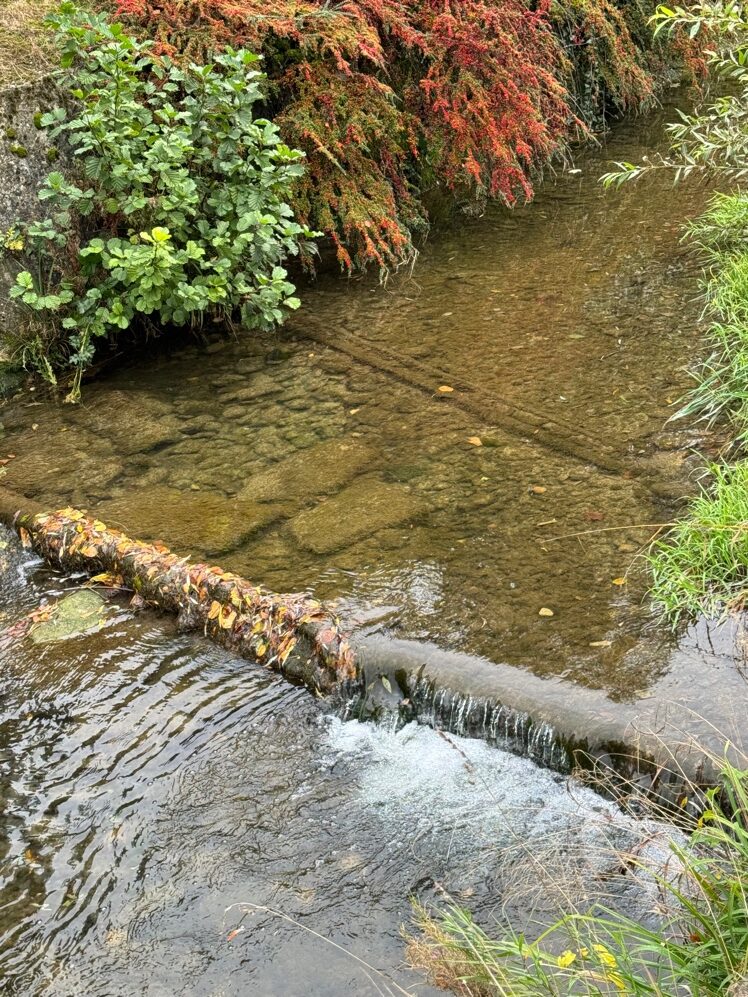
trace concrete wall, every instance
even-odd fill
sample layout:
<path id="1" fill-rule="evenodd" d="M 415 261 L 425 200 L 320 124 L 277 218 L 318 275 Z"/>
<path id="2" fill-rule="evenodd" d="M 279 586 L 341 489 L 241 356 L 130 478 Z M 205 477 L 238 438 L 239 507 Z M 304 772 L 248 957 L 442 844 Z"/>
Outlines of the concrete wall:
<path id="1" fill-rule="evenodd" d="M 44 208 L 37 198 L 37 192 L 43 178 L 58 165 L 54 160 L 55 150 L 46 130 L 38 128 L 34 121 L 35 115 L 58 106 L 62 101 L 54 76 L 48 76 L 27 84 L 0 90 L 0 236 L 4 238 L 7 231 L 17 219 L 25 219 L 42 216 Z M 6 257 L 0 256 L 0 341 L 15 313 L 8 299 L 8 289 L 14 278 L 15 265 Z"/>
<path id="2" fill-rule="evenodd" d="M 37 193 L 43 178 L 60 164 L 55 160 L 56 148 L 46 132 L 35 124 L 35 116 L 61 104 L 63 100 L 54 75 L 49 75 L 26 84 L 0 89 L 0 397 L 13 390 L 19 381 L 19 375 L 10 360 L 6 337 L 19 320 L 20 310 L 9 298 L 8 292 L 15 279 L 18 263 L 1 249 L 7 232 L 17 220 L 44 216 L 44 205 L 38 200 Z"/>

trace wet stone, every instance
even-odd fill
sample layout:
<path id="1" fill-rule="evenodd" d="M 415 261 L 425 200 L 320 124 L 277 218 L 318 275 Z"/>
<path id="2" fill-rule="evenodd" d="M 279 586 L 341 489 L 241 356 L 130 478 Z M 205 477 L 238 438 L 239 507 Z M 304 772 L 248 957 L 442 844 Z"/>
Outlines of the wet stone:
<path id="1" fill-rule="evenodd" d="M 244 382 L 243 386 L 221 393 L 220 402 L 243 403 L 251 403 L 258 399 L 275 394 L 282 390 L 282 386 L 277 380 L 265 374 L 260 373 L 251 377 L 250 383 Z"/>
<path id="2" fill-rule="evenodd" d="M 238 495 L 241 499 L 262 502 L 282 501 L 299 507 L 313 497 L 330 493 L 348 483 L 363 470 L 373 467 L 378 457 L 371 448 L 355 441 L 343 439 L 332 439 L 300 451 L 250 479 Z"/>
<path id="3" fill-rule="evenodd" d="M 149 489 L 147 495 L 129 495 L 104 503 L 96 513 L 110 526 L 119 528 L 134 538 L 155 541 L 163 541 L 177 553 L 196 550 L 211 557 L 236 548 L 254 533 L 279 517 L 279 510 L 270 504 L 260 505 L 242 499 L 230 499 L 216 492 L 183 490 L 159 486 Z"/>
<path id="4" fill-rule="evenodd" d="M 53 505 L 58 506 L 66 488 L 84 479 L 90 489 L 99 491 L 107 488 L 122 473 L 123 464 L 113 456 L 107 442 L 99 440 L 87 432 L 73 429 L 51 430 L 41 427 L 38 432 L 45 432 L 43 448 L 39 446 L 36 434 L 24 434 L 23 438 L 14 440 L 15 459 L 8 465 L 6 481 L 8 487 L 32 498 L 46 493 L 54 496 Z"/>
<path id="5" fill-rule="evenodd" d="M 104 621 L 105 602 L 98 594 L 90 590 L 82 589 L 64 597 L 51 609 L 50 618 L 33 626 L 29 634 L 32 641 L 37 644 L 51 643 L 71 637 L 92 633 L 102 628 Z"/>
<path id="6" fill-rule="evenodd" d="M 348 546 L 356 541 L 385 529 L 405 524 L 422 516 L 428 509 L 427 505 L 403 486 L 369 478 L 363 478 L 314 508 L 301 513 L 289 524 L 293 535 L 300 546 L 319 554 L 328 553 Z"/>
<path id="7" fill-rule="evenodd" d="M 176 441 L 181 437 L 180 424 L 171 406 L 148 392 L 135 391 L 111 390 L 98 392 L 98 397 L 87 399 L 85 405 L 79 410 L 75 410 L 70 420 L 73 426 L 82 423 L 113 444 L 118 453 L 126 456 L 153 451 Z"/>

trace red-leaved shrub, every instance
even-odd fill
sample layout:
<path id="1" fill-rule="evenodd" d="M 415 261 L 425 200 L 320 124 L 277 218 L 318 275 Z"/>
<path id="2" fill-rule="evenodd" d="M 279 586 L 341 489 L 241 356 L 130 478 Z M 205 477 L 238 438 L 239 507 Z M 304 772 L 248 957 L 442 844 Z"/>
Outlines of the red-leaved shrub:
<path id="1" fill-rule="evenodd" d="M 309 170 L 297 189 L 294 208 L 300 221 L 325 232 L 334 242 L 341 265 L 397 265 L 409 257 L 414 231 L 426 221 L 420 194 L 434 186 L 465 190 L 478 198 L 495 197 L 510 205 L 532 195 L 532 174 L 584 130 L 592 115 L 609 104 L 618 110 L 643 104 L 651 95 L 657 62 L 644 40 L 641 0 L 369 0 L 115 0 L 116 14 L 150 34 L 164 51 L 200 60 L 219 46 L 246 46 L 262 54 L 270 81 L 269 106 L 288 143 L 307 152 Z"/>

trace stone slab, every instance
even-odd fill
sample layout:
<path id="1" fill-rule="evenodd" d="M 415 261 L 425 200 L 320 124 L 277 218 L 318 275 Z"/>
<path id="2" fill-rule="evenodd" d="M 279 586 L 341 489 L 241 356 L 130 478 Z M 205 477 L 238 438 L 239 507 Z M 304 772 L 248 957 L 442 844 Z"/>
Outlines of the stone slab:
<path id="1" fill-rule="evenodd" d="M 245 500 L 228 498 L 218 492 L 198 491 L 185 492 L 164 486 L 156 486 L 111 500 L 96 510 L 96 515 L 111 527 L 120 529 L 135 539 L 164 542 L 177 553 L 197 552 L 201 555 L 213 557 L 235 549 L 254 533 L 277 519 L 280 511 L 268 504 L 259 505 Z"/>
<path id="2" fill-rule="evenodd" d="M 282 502 L 293 508 L 300 508 L 311 499 L 334 492 L 352 480 L 361 472 L 375 467 L 378 455 L 372 449 L 357 441 L 344 439 L 331 439 L 299 451 L 251 478 L 240 492 L 240 498 L 258 502 Z"/>
<path id="3" fill-rule="evenodd" d="M 423 501 L 401 485 L 368 478 L 362 478 L 314 508 L 304 511 L 291 521 L 290 528 L 299 545 L 315 553 L 326 554 L 346 547 L 357 541 L 383 530 L 412 522 L 424 514 L 428 508 Z"/>

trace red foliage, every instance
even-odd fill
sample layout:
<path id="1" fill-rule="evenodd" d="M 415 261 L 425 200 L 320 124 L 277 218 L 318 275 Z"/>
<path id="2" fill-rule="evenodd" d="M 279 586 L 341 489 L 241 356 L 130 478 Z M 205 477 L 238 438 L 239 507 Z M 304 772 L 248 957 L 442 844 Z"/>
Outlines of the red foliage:
<path id="1" fill-rule="evenodd" d="M 297 192 L 295 207 L 299 219 L 326 232 L 334 240 L 342 264 L 396 265 L 410 254 L 412 231 L 425 221 L 419 195 L 425 186 L 471 189 L 478 197 L 498 197 L 508 204 L 532 196 L 531 171 L 556 154 L 583 125 L 571 109 L 567 85 L 573 78 L 572 61 L 562 42 L 563 34 L 593 62 L 590 72 L 603 96 L 610 95 L 620 107 L 641 101 L 651 94 L 651 83 L 640 50 L 630 35 L 625 18 L 611 0 L 567 0 L 561 33 L 556 3 L 551 25 L 550 0 L 541 0 L 533 7 L 523 0 L 345 0 L 332 5 L 326 0 L 115 0 L 117 15 L 140 25 L 165 51 L 200 58 L 220 45 L 246 46 L 262 53 L 271 83 L 269 102 L 288 143 L 306 151 L 309 169 Z"/>

